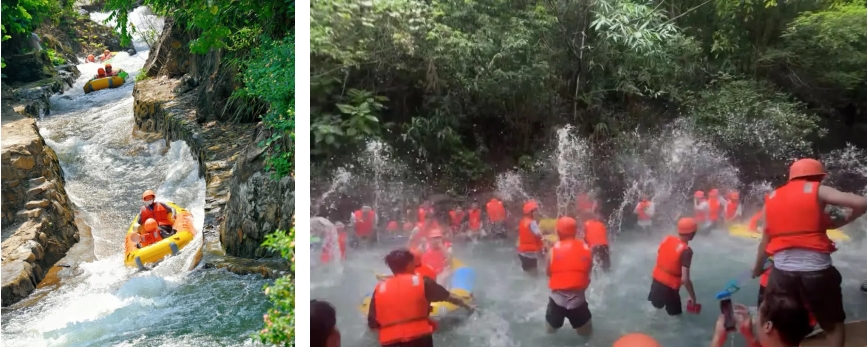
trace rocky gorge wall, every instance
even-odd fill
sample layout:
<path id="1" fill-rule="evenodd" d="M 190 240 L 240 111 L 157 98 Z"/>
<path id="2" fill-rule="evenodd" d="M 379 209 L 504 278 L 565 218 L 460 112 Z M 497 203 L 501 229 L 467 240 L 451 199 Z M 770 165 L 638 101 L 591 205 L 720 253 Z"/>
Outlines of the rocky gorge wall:
<path id="1" fill-rule="evenodd" d="M 24 115 L 28 113 L 40 113 L 48 109 L 48 96 L 63 86 L 55 80 L 23 91 L 13 91 L 4 85 L 2 108 L 2 152 L 0 156 L 2 207 L 2 276 L 2 307 L 9 306 L 28 296 L 36 287 L 49 270 L 79 239 L 73 207 L 65 191 L 63 173 L 55 152 L 46 145 L 38 130 L 35 119 Z M 12 101 L 23 98 L 23 102 L 14 105 Z"/>
<path id="2" fill-rule="evenodd" d="M 199 163 L 200 172 L 206 180 L 205 226 L 206 238 L 210 240 L 217 234 L 226 254 L 244 258 L 273 257 L 271 253 L 260 247 L 265 235 L 279 229 L 289 229 L 292 212 L 294 184 L 289 176 L 277 181 L 263 170 L 263 150 L 257 146 L 258 141 L 269 134 L 263 130 L 261 124 L 245 124 L 211 121 L 203 124 L 197 123 L 196 93 L 184 91 L 184 80 L 162 76 L 138 82 L 133 90 L 135 125 L 140 130 L 159 133 L 169 142 L 179 140 L 186 142 Z"/>

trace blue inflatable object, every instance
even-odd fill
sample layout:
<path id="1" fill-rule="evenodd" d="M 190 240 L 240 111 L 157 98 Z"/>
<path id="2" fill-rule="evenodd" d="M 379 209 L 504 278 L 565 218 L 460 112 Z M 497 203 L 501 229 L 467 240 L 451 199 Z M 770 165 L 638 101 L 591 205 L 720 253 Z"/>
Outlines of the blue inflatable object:
<path id="1" fill-rule="evenodd" d="M 463 290 L 469 293 L 472 293 L 474 287 L 475 279 L 475 273 L 473 269 L 468 267 L 460 267 L 462 268 L 455 269 L 452 278 L 452 285 L 451 290 Z"/>

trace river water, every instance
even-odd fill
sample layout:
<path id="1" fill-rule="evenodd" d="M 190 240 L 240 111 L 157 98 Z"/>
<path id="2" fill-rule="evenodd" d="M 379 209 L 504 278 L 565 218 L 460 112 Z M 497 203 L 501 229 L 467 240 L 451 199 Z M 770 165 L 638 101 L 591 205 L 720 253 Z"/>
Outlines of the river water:
<path id="1" fill-rule="evenodd" d="M 237 346 L 258 345 L 250 336 L 262 327 L 262 315 L 269 306 L 262 287 L 269 282 L 256 275 L 241 276 L 223 270 L 198 268 L 193 271 L 186 271 L 192 264 L 196 240 L 178 256 L 167 259 L 151 271 L 139 272 L 123 265 L 123 239 L 130 222 L 141 206 L 141 193 L 146 189 L 155 189 L 158 200 L 171 200 L 193 212 L 196 228 L 202 230 L 204 219 L 205 181 L 199 177 L 198 166 L 185 142 L 177 141 L 166 145 L 164 140 L 134 132 L 132 83 L 148 56 L 148 46 L 137 39 L 135 56 L 122 52 L 110 62 L 115 69 L 125 69 L 131 78 L 123 87 L 84 94 L 82 87 L 101 65 L 95 64 L 77 65 L 82 74 L 70 91 L 51 98 L 51 114 L 39 120 L 40 131 L 48 145 L 56 151 L 65 175 L 66 190 L 78 213 L 92 229 L 92 240 L 85 240 L 63 261 L 71 266 L 58 272 L 59 284 L 38 289 L 27 299 L 2 311 L 3 346 Z M 144 8 L 138 8 L 129 16 L 137 28 L 154 27 L 159 34 L 163 22 Z M 91 13 L 92 19 L 101 20 L 108 16 L 104 13 Z"/>
<path id="2" fill-rule="evenodd" d="M 722 230 L 717 230 L 708 235 L 698 235 L 691 244 L 695 251 L 691 273 L 699 302 L 704 305 L 701 314 L 670 317 L 662 310 L 656 311 L 647 300 L 651 273 L 661 235 L 641 235 L 625 229 L 612 244 L 612 272 L 594 276 L 588 292 L 588 300 L 593 317 L 594 335 L 588 340 L 576 336 L 569 328 L 569 323 L 554 336 L 545 335 L 544 318 L 547 301 L 547 283 L 543 276 L 534 280 L 522 274 L 513 243 L 455 244 L 455 255 L 477 271 L 474 296 L 479 309 L 478 314 L 441 325 L 441 331 L 435 334 L 435 343 L 440 346 L 610 346 L 619 337 L 628 332 L 643 332 L 654 336 L 663 345 L 669 347 L 692 347 L 708 345 L 719 310 L 714 296 L 728 281 L 749 269 L 755 256 L 757 241 L 732 238 Z M 382 259 L 391 248 L 381 247 L 373 249 L 348 250 L 348 261 L 338 267 L 312 269 L 311 298 L 330 301 L 338 311 L 338 325 L 345 346 L 377 346 L 374 336 L 367 332 L 365 317 L 357 308 L 363 297 L 372 291 L 376 282 L 373 273 L 390 273 Z M 840 249 L 833 258 L 844 279 L 842 284 L 848 320 L 866 319 L 866 296 L 859 288 L 866 275 L 866 249 L 863 234 L 866 230 L 861 226 L 856 230 L 847 230 L 854 240 L 839 245 Z M 751 306 L 756 306 L 758 284 L 755 280 L 734 295 L 734 301 Z M 727 345 L 744 346 L 743 338 L 731 338 Z M 682 298 L 687 299 L 682 289 Z"/>

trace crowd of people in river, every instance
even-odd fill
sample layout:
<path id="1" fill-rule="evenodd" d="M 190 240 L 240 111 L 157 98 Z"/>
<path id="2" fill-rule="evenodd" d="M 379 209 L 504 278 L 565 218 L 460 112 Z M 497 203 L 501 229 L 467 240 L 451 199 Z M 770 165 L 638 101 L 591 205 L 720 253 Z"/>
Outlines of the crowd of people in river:
<path id="1" fill-rule="evenodd" d="M 821 185 L 826 173 L 822 163 L 813 159 L 801 159 L 790 165 L 788 182 L 765 196 L 763 207 L 750 218 L 749 228 L 762 235 L 751 276 L 760 278 L 757 317 L 752 318 L 746 306 L 734 303 L 730 315 L 721 314 L 710 342 L 711 347 L 722 347 L 730 330 L 740 332 L 752 347 L 795 347 L 819 325 L 831 347 L 845 347 L 845 315 L 841 290 L 841 275 L 832 264 L 831 254 L 836 251 L 835 243 L 827 236 L 827 229 L 837 229 L 865 215 L 866 197 Z M 384 257 L 392 276 L 379 276 L 369 305 L 368 327 L 377 334 L 381 346 L 434 346 L 432 335 L 437 331 L 437 322 L 429 317 L 431 302 L 447 301 L 472 313 L 474 306 L 448 290 L 452 268 L 451 241 L 458 238 L 507 237 L 507 211 L 496 197 L 485 204 L 485 214 L 475 202 L 466 210 L 456 206 L 446 214 L 436 214 L 428 200 L 417 209 L 415 222 L 390 220 L 385 226 L 388 233 L 408 233 L 407 246 L 394 250 Z M 543 225 L 537 215 L 539 204 L 532 199 L 524 203 L 518 223 L 516 251 L 523 271 L 536 277 L 542 261 L 550 292 L 545 317 L 547 332 L 554 333 L 568 321 L 577 334 L 588 337 L 592 332 L 592 316 L 585 294 L 596 268 L 604 275 L 611 265 L 607 231 L 593 195 L 581 193 L 576 200 L 576 216 L 560 216 L 553 225 Z M 691 268 L 694 252 L 690 245 L 699 230 L 715 227 L 740 220 L 742 213 L 738 192 L 730 191 L 723 198 L 716 188 L 706 194 L 698 190 L 694 195 L 694 215 L 679 218 L 672 233 L 664 237 L 658 247 L 656 264 L 650 269 L 652 278 L 648 298 L 652 306 L 674 316 L 683 314 L 681 288 L 687 292 L 686 312 L 698 315 L 701 311 L 692 283 Z M 314 300 L 312 304 L 312 346 L 340 346 L 340 335 L 336 324 L 335 309 L 326 302 Z M 350 223 L 362 243 L 376 240 L 377 213 L 368 205 L 351 214 Z M 343 223 L 336 223 L 338 238 L 325 241 L 321 261 L 328 262 L 337 241 L 341 257 L 345 258 L 348 234 Z M 633 333 L 619 338 L 614 347 L 657 347 L 662 346 L 647 334 Z M 640 228 L 652 227 L 655 205 L 644 195 L 634 209 Z M 833 219 L 825 212 L 828 205 L 849 209 L 844 219 Z"/>

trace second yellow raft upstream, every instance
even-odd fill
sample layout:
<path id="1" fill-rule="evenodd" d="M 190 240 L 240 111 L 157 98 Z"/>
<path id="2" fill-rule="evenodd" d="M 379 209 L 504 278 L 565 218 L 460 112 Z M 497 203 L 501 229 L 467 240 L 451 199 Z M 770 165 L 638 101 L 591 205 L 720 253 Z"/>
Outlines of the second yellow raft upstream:
<path id="1" fill-rule="evenodd" d="M 763 234 L 750 230 L 748 224 L 736 223 L 738 224 L 733 224 L 728 227 L 729 235 L 733 237 L 755 239 L 760 239 Z M 835 241 L 840 243 L 850 241 L 850 237 L 846 234 L 839 230 L 835 229 L 827 229 L 827 234 L 831 240 Z"/>
<path id="2" fill-rule="evenodd" d="M 134 228 L 138 214 L 134 218 L 127 232 L 125 239 L 125 257 L 124 262 L 126 266 L 144 269 L 145 265 L 159 262 L 168 255 L 176 255 L 197 236 L 199 232 L 195 228 L 192 214 L 188 211 L 171 202 L 164 203 L 176 210 L 176 215 L 173 227 L 177 232 L 174 235 L 143 248 L 137 248 L 136 243 L 131 238 L 131 236 L 139 233 Z"/>
<path id="3" fill-rule="evenodd" d="M 455 295 L 461 298 L 468 303 L 472 303 L 473 299 L 472 293 L 475 279 L 475 274 L 474 270 L 458 260 L 453 258 L 452 263 L 453 272 L 451 282 L 450 292 Z M 461 308 L 446 302 L 436 302 L 431 304 L 431 312 L 430 317 L 443 317 Z M 365 315 L 368 314 L 372 293 L 365 297 L 359 306 L 359 310 Z"/>

